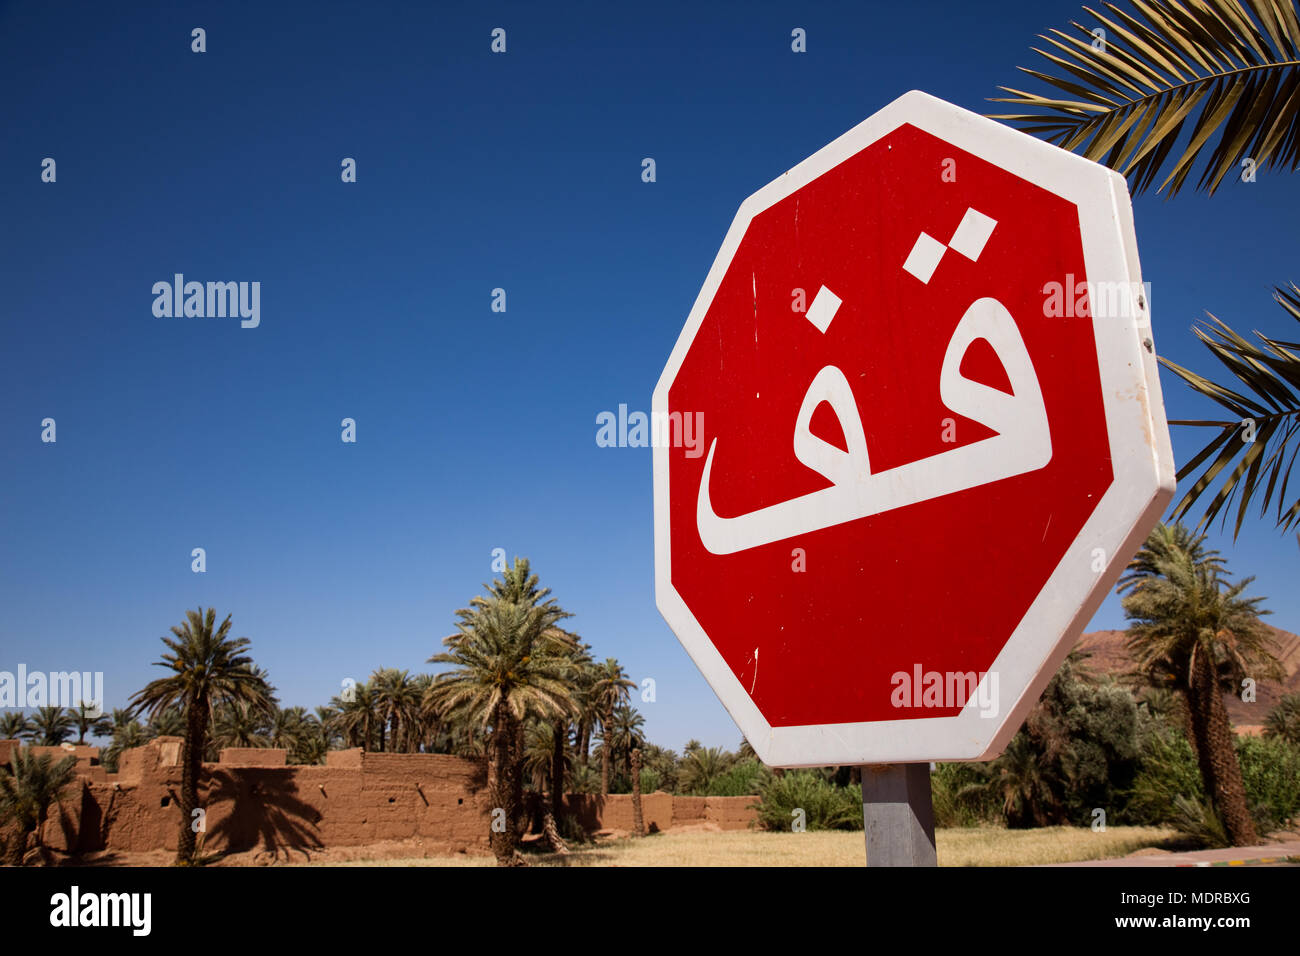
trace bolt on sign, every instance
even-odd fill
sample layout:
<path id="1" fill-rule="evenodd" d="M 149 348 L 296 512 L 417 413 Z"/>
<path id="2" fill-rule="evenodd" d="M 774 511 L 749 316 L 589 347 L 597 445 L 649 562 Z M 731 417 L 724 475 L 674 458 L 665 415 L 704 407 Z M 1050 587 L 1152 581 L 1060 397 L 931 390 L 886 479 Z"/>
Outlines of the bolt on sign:
<path id="1" fill-rule="evenodd" d="M 703 421 L 702 455 L 666 440 L 653 449 L 657 606 L 761 758 L 773 766 L 873 764 L 990 758 L 1002 750 L 1173 494 L 1174 469 L 1126 183 L 1117 172 L 920 92 L 909 92 L 743 201 L 653 393 L 656 422 Z"/>

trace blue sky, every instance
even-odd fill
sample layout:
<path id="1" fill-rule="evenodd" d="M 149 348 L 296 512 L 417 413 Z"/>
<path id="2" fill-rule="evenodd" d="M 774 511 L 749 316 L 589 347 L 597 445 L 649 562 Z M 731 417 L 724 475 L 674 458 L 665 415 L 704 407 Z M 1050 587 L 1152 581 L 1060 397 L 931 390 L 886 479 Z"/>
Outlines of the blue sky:
<path id="1" fill-rule="evenodd" d="M 917 88 L 983 113 L 999 84 L 1018 85 L 1037 34 L 1082 15 L 1077 2 L 821 4 L 301 4 L 0 4 L 0 256 L 5 280 L 0 332 L 0 669 L 104 671 L 109 707 L 154 677 L 166 630 L 199 604 L 229 613 L 288 704 L 316 705 L 381 665 L 421 671 L 463 604 L 489 579 L 492 549 L 528 556 L 597 654 L 617 656 L 634 678 L 656 680 L 656 702 L 638 704 L 654 742 L 678 748 L 690 737 L 734 748 L 741 736 L 654 607 L 650 450 L 596 447 L 598 412 L 648 408 L 652 389 L 740 201 L 904 91 Z M 1295 337 L 1269 287 L 1300 279 L 1288 212 L 1298 208 L 1300 177 L 1261 171 L 1255 184 L 1230 183 L 1217 197 L 1138 198 L 1135 219 L 1159 353 L 1204 372 L 1211 361 L 1188 329 L 1208 309 L 1238 328 Z M 1256 574 L 1277 626 L 1300 630 L 1295 539 L 1253 520 L 1238 540 L 1216 539 L 1238 574 Z M 261 282 L 261 327 L 241 330 L 237 319 L 155 318 L 151 286 L 180 272 L 195 280 Z M 1169 418 L 1218 417 L 1168 374 L 1163 378 Z M 1109 598 L 1091 628 L 1123 627 L 1118 601 Z M 1174 428 L 1176 459 L 1186 460 L 1202 436 Z M 807 30 L 807 54 L 790 52 L 792 28 Z M 57 420 L 57 444 L 40 442 L 42 418 Z M 357 444 L 340 442 L 342 418 L 357 420 Z M 507 30 L 507 53 L 490 53 L 492 28 Z M 357 159 L 357 183 L 340 182 L 342 158 Z M 207 53 L 191 53 L 191 28 L 207 30 Z M 57 160 L 57 183 L 40 182 L 42 158 Z M 206 548 L 207 573 L 191 573 L 192 548 Z M 642 158 L 656 159 L 657 182 L 641 182 Z M 507 312 L 490 311 L 496 287 L 506 289 Z"/>

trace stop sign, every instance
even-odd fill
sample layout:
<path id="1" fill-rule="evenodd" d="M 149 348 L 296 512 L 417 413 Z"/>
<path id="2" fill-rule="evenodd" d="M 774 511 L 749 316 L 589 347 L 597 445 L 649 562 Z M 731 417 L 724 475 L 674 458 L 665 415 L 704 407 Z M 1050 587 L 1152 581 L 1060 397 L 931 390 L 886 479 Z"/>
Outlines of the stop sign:
<path id="1" fill-rule="evenodd" d="M 762 760 L 780 766 L 980 759 L 1000 752 L 1171 497 L 1174 471 L 1125 181 L 1111 170 L 925 94 L 911 91 L 745 200 L 729 230 L 653 396 L 656 595 L 662 613 Z"/>

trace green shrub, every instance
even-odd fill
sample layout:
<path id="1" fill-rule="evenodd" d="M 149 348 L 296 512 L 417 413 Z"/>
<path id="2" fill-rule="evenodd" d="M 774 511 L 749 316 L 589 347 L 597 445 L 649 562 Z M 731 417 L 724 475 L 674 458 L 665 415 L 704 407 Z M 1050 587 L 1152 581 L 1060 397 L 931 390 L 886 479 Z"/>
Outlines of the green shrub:
<path id="1" fill-rule="evenodd" d="M 705 796 L 744 796 L 758 793 L 766 777 L 771 773 L 758 759 L 747 759 L 739 762 L 709 782 Z"/>
<path id="2" fill-rule="evenodd" d="M 789 832 L 797 818 L 795 811 L 802 810 L 804 826 L 808 830 L 855 830 L 863 827 L 861 786 L 837 787 L 815 771 L 789 771 L 781 776 L 772 775 L 763 782 L 760 791 L 761 802 L 757 805 L 759 826 L 768 830 Z"/>
<path id="3" fill-rule="evenodd" d="M 1236 747 L 1248 800 L 1260 835 L 1283 828 L 1300 814 L 1300 747 L 1279 736 L 1269 737 L 1241 737 L 1237 739 Z"/>
<path id="4" fill-rule="evenodd" d="M 984 778 L 979 765 L 970 763 L 939 763 L 931 774 L 931 790 L 935 822 L 937 828 L 970 827 L 1005 822 L 996 798 L 977 787 Z"/>
<path id="5" fill-rule="evenodd" d="M 1177 801 L 1180 797 L 1190 806 L 1204 804 L 1204 796 L 1199 769 L 1191 746 L 1179 730 L 1153 728 L 1144 736 L 1139 768 L 1125 808 L 1122 822 L 1139 825 L 1177 825 L 1178 819 L 1190 824 L 1198 815 L 1178 808 Z"/>
<path id="6" fill-rule="evenodd" d="M 642 768 L 640 775 L 641 792 L 645 794 L 656 792 L 663 786 L 664 780 L 663 775 L 656 770 L 647 768 Z"/>

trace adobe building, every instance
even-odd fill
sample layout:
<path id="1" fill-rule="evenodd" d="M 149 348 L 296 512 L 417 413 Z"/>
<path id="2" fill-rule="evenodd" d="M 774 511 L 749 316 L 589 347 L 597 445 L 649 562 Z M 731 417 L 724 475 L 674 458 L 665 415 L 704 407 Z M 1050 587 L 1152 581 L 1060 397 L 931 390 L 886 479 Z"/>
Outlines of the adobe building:
<path id="1" fill-rule="evenodd" d="M 205 808 L 202 851 L 206 854 L 261 850 L 277 854 L 283 850 L 366 845 L 391 841 L 419 841 L 425 855 L 489 854 L 490 812 L 482 764 L 452 755 L 371 753 L 356 749 L 328 752 L 325 765 L 286 765 L 286 750 L 263 748 L 223 749 L 217 763 L 204 763 L 199 787 L 200 805 Z M 51 810 L 43 838 L 49 848 L 64 852 L 175 850 L 181 819 L 179 805 L 181 737 L 160 737 L 120 755 L 118 773 L 109 773 L 100 765 L 97 747 L 33 747 L 37 753 L 78 757 L 77 781 Z M 724 829 L 745 829 L 754 818 L 753 797 L 681 797 L 657 792 L 643 797 L 644 822 L 650 833 L 696 823 Z M 567 803 L 586 829 L 632 830 L 631 796 L 568 795 Z M 0 764 L 7 764 L 19 741 L 0 741 Z"/>

